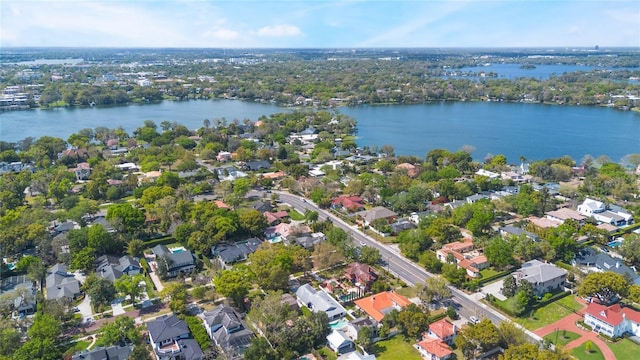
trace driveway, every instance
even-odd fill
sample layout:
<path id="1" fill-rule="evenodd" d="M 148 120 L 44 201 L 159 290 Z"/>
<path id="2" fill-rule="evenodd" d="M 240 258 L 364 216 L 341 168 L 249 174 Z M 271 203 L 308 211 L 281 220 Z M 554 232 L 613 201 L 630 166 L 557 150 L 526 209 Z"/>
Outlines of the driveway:
<path id="1" fill-rule="evenodd" d="M 481 289 L 481 292 L 485 294 L 490 294 L 494 296 L 496 298 L 502 301 L 506 300 L 506 298 L 501 292 L 501 288 L 502 290 L 504 280 L 500 280 L 493 283 L 487 285 Z"/>
<path id="2" fill-rule="evenodd" d="M 83 300 L 77 307 L 79 309 L 79 313 L 83 316 L 83 321 L 90 317 L 93 317 L 93 313 L 90 302 L 90 298 L 89 296 L 85 294 L 85 296 Z"/>
<path id="3" fill-rule="evenodd" d="M 156 270 L 157 264 L 155 261 L 150 261 L 149 264 L 151 270 L 149 273 L 149 275 L 156 288 L 157 291 L 160 292 L 162 291 L 164 287 L 155 270 Z"/>
<path id="4" fill-rule="evenodd" d="M 112 309 L 112 315 L 115 316 L 120 315 L 125 313 L 122 303 L 124 299 L 117 299 L 115 301 L 111 303 Z"/>

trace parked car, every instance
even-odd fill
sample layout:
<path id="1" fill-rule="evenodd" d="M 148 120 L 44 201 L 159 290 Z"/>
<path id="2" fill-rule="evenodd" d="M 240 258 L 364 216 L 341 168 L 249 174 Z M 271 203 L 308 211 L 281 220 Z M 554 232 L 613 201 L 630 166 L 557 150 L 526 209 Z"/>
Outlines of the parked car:
<path id="1" fill-rule="evenodd" d="M 73 312 L 75 313 L 80 312 L 79 308 L 75 307 L 73 307 L 72 309 L 72 313 Z"/>
<path id="2" fill-rule="evenodd" d="M 470 316 L 470 322 L 474 324 L 480 323 L 478 322 L 480 321 L 477 317 L 473 316 Z"/>

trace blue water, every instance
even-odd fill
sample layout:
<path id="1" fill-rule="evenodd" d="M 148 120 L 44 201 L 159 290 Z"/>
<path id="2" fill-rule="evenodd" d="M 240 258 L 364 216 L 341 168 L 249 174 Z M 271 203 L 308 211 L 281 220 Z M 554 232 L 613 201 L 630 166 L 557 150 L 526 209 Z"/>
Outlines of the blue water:
<path id="1" fill-rule="evenodd" d="M 623 241 L 621 240 L 615 240 L 613 241 L 608 243 L 607 245 L 612 248 L 616 248 L 620 246 L 621 245 Z"/>
<path id="2" fill-rule="evenodd" d="M 544 80 L 548 79 L 553 75 L 561 75 L 566 72 L 573 72 L 582 71 L 586 72 L 594 70 L 624 70 L 621 68 L 606 68 L 581 65 L 563 65 L 559 64 L 543 65 L 538 65 L 533 69 L 527 69 L 521 68 L 521 64 L 492 64 L 489 66 L 482 66 L 466 67 L 458 69 L 446 69 L 449 71 L 456 72 L 459 76 L 447 76 L 450 77 L 463 77 L 462 74 L 471 72 L 477 74 L 481 72 L 488 73 L 492 72 L 497 74 L 497 78 L 502 78 L 513 79 L 523 77 Z M 627 70 L 635 70 L 633 69 L 623 68 Z"/>
<path id="3" fill-rule="evenodd" d="M 347 319 L 342 318 L 342 319 L 336 321 L 329 324 L 330 328 L 333 329 L 340 329 L 346 326 L 349 322 Z"/>
<path id="4" fill-rule="evenodd" d="M 397 154 L 424 157 L 429 150 L 440 148 L 456 151 L 466 144 L 476 148 L 471 156 L 480 161 L 489 153 L 506 155 L 509 162 L 516 163 L 521 155 L 532 160 L 568 155 L 579 161 L 586 153 L 593 156 L 606 155 L 616 162 L 629 153 L 640 153 L 640 113 L 596 107 L 560 106 L 516 103 L 450 102 L 413 105 L 343 107 L 337 110 L 355 118 L 358 123 L 358 142 L 360 146 L 389 144 L 394 146 Z M 0 113 L 0 141 L 16 142 L 28 136 L 39 137 L 45 135 L 65 138 L 81 129 L 103 126 L 111 128 L 122 126 L 130 134 L 147 119 L 155 121 L 159 125 L 163 120 L 175 121 L 193 129 L 201 127 L 204 119 L 226 118 L 227 122 L 246 119 L 255 120 L 260 116 L 291 110 L 268 104 L 227 100 L 212 101 L 164 102 L 154 104 L 101 108 L 97 107 L 69 109 L 18 111 Z"/>

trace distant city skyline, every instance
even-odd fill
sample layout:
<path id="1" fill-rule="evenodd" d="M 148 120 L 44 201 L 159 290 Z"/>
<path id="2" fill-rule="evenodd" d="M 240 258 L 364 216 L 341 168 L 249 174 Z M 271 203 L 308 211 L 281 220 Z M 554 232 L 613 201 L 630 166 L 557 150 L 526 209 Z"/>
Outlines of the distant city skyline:
<path id="1" fill-rule="evenodd" d="M 203 48 L 357 48 L 380 47 L 532 47 L 640 47 L 640 3 L 636 0 L 593 1 L 589 0 L 526 0 L 492 1 L 479 0 L 347 1 L 283 1 L 127 0 L 112 1 L 100 0 L 1 0 L 0 5 L 0 47 L 46 46 L 51 47 L 180 47 Z"/>

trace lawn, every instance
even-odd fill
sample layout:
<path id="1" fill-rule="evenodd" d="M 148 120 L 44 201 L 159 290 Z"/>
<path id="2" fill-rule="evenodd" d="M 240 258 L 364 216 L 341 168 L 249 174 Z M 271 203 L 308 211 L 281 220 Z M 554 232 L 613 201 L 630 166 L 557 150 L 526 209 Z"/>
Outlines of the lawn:
<path id="1" fill-rule="evenodd" d="M 324 347 L 318 351 L 322 358 L 328 360 L 335 360 L 337 359 L 337 355 L 332 350 L 327 347 Z"/>
<path id="2" fill-rule="evenodd" d="M 580 335 L 569 331 L 559 330 L 561 331 L 556 331 L 543 337 L 555 345 L 557 339 L 557 344 L 561 345 L 565 345 L 574 340 L 579 338 Z"/>
<path id="3" fill-rule="evenodd" d="M 291 209 L 288 211 L 290 219 L 296 221 L 300 221 L 305 220 L 305 219 L 304 215 L 297 211 L 293 209 Z"/>
<path id="4" fill-rule="evenodd" d="M 501 272 L 497 271 L 492 268 L 486 268 L 480 271 L 481 279 L 486 278 L 488 278 L 496 275 L 500 273 Z"/>
<path id="5" fill-rule="evenodd" d="M 417 350 L 413 346 L 411 343 L 406 342 L 402 336 L 398 335 L 393 338 L 375 343 L 372 347 L 378 360 L 422 360 L 422 358 Z"/>
<path id="6" fill-rule="evenodd" d="M 535 310 L 530 316 L 526 318 L 522 317 L 516 318 L 516 322 L 530 330 L 534 330 L 559 320 L 571 314 L 575 310 L 580 310 L 583 306 L 575 300 L 575 296 L 568 296 Z"/>
<path id="7" fill-rule="evenodd" d="M 597 345 L 593 344 L 591 353 L 586 353 L 586 342 L 574 349 L 573 348 L 572 355 L 580 360 L 605 360 L 604 356 Z M 630 359 L 635 358 L 636 354 L 630 358 L 617 358 L 620 359 Z"/>
<path id="8" fill-rule="evenodd" d="M 612 350 L 615 355 L 616 359 L 632 359 L 637 357 L 640 350 L 640 345 L 637 344 L 628 339 L 623 339 L 615 343 L 609 344 L 609 348 Z"/>

